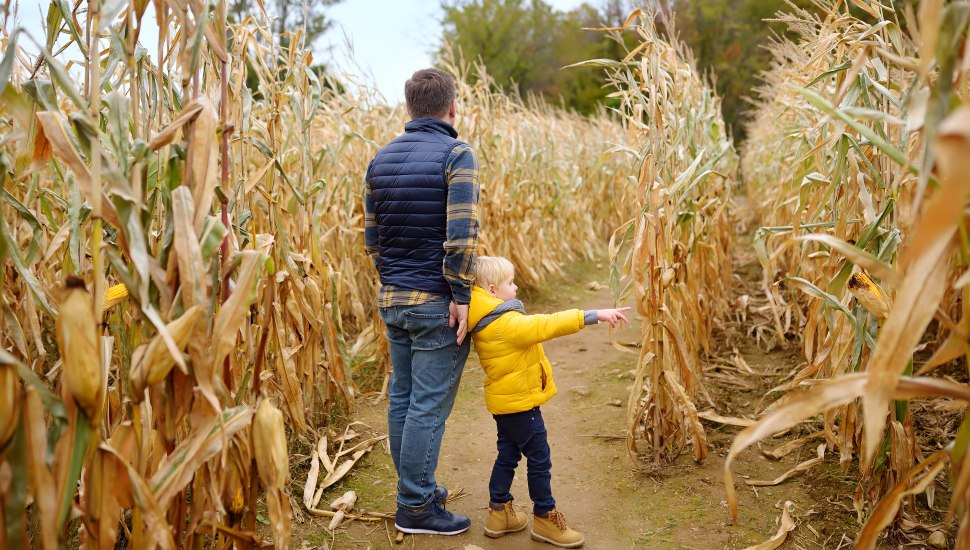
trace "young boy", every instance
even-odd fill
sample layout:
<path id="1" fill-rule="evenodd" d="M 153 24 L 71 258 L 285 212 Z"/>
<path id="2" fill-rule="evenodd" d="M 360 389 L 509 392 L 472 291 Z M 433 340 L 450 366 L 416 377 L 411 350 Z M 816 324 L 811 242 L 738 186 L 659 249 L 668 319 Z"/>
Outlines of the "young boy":
<path id="1" fill-rule="evenodd" d="M 557 393 L 549 363 L 540 342 L 577 332 L 587 325 L 602 321 L 614 326 L 619 321 L 627 321 L 623 313 L 630 308 L 595 310 L 567 310 L 552 314 L 526 315 L 522 302 L 515 299 L 514 266 L 507 258 L 480 256 L 475 261 L 475 285 L 472 290 L 469 318 L 473 342 L 486 376 L 484 384 L 486 406 L 496 420 L 498 453 L 489 482 L 490 502 L 484 534 L 494 538 L 524 529 L 528 523 L 527 516 L 514 510 L 510 490 L 516 466 L 523 455 L 527 458 L 529 495 L 534 504 L 531 538 L 565 548 L 576 548 L 584 545 L 583 535 L 567 526 L 561 513 L 557 512 L 551 489 L 551 460 L 547 434 L 539 407 Z"/>

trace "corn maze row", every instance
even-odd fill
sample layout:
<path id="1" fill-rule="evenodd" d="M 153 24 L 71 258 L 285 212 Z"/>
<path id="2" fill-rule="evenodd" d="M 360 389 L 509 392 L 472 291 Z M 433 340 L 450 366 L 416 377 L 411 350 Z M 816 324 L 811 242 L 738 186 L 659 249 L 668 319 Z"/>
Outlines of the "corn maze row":
<path id="1" fill-rule="evenodd" d="M 161 31 L 155 60 L 137 42 L 148 3 L 122 1 L 120 10 L 102 15 L 100 1 L 92 0 L 84 12 L 58 1 L 49 5 L 45 37 L 8 28 L 0 70 L 0 535 L 6 547 L 56 548 L 76 538 L 91 548 L 151 548 L 251 546 L 260 543 L 256 504 L 265 498 L 274 545 L 287 548 L 292 518 L 287 490 L 288 443 L 316 441 L 358 397 L 387 387 L 387 352 L 375 303 L 377 277 L 362 244 L 362 179 L 367 160 L 403 127 L 407 113 L 316 75 L 297 35 L 284 46 L 255 18 L 227 26 L 224 4 L 193 0 L 152 3 Z M 720 103 L 684 46 L 658 33 L 651 14 L 637 11 L 615 32 L 636 33 L 639 40 L 623 59 L 595 61 L 618 106 L 588 118 L 496 91 L 481 66 L 457 62 L 448 68 L 459 77 L 459 132 L 476 148 L 482 164 L 481 253 L 510 256 L 522 285 L 536 288 L 578 258 L 610 251 L 612 290 L 617 301 L 633 300 L 644 327 L 628 414 L 628 449 L 638 459 L 668 463 L 686 452 L 703 461 L 709 449 L 695 403 L 704 390 L 703 363 L 714 353 L 716 328 L 731 314 L 737 192 L 747 191 L 762 225 L 755 235 L 769 317 L 753 334 L 762 347 L 799 345 L 807 365 L 779 388 L 782 397 L 736 437 L 724 467 L 731 513 L 738 515 L 730 462 L 753 442 L 806 421 L 816 423 L 830 452 L 862 474 L 853 501 L 864 523 L 856 546 L 871 549 L 882 531 L 902 532 L 919 518 L 914 493 L 930 493 L 946 471 L 960 550 L 970 549 L 970 423 L 965 418 L 948 446 L 930 449 L 920 443 L 918 398 L 970 399 L 966 375 L 940 377 L 938 368 L 967 357 L 970 249 L 963 208 L 970 185 L 969 3 L 932 1 L 895 9 L 875 1 L 820 2 L 816 10 L 778 14 L 793 31 L 770 46 L 776 60 L 764 78 L 746 140 L 737 153 L 720 114 Z M 64 62 L 66 50 L 79 52 L 82 61 Z M 23 46 L 30 38 L 40 46 L 40 55 Z"/>

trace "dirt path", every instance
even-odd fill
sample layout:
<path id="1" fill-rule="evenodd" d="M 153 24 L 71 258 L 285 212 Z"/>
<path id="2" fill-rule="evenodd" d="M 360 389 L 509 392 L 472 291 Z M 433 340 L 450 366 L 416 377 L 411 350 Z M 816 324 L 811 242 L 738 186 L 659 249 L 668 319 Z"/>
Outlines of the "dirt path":
<path id="1" fill-rule="evenodd" d="M 570 524 L 585 534 L 588 549 L 742 548 L 769 539 L 776 531 L 782 501 L 793 500 L 800 525 L 782 548 L 837 548 L 845 533 L 855 533 L 854 517 L 824 500 L 831 495 L 851 495 L 852 486 L 830 460 L 803 476 L 774 487 L 749 488 L 740 483 L 743 475 L 758 479 L 773 479 L 815 453 L 811 444 L 779 461 L 768 461 L 755 450 L 747 450 L 737 462 L 741 515 L 740 525 L 730 525 L 722 481 L 723 458 L 737 429 L 705 422 L 712 451 L 704 463 L 697 466 L 688 456 L 662 467 L 631 463 L 625 448 L 626 406 L 636 354 L 622 352 L 610 344 L 608 326 L 591 326 L 575 335 L 545 343 L 560 394 L 543 407 L 552 449 L 554 496 Z M 356 523 L 338 530 L 335 536 L 326 532 L 327 521 L 311 518 L 294 527 L 293 548 L 376 549 L 382 548 L 463 549 L 472 544 L 483 549 L 548 549 L 553 547 L 530 540 L 528 529 L 493 541 L 483 535 L 488 480 L 495 451 L 495 423 L 484 407 L 482 387 L 483 373 L 473 352 L 466 366 L 456 406 L 447 424 L 438 471 L 438 482 L 454 491 L 461 487 L 468 495 L 448 504 L 450 509 L 473 518 L 470 531 L 455 537 L 409 536 L 399 546 L 390 542 L 394 525 Z M 792 352 L 762 353 L 737 325 L 718 335 L 721 356 L 732 356 L 735 346 L 755 373 L 769 372 L 772 376 L 710 378 L 706 382 L 721 415 L 752 416 L 765 406 L 764 392 L 798 365 Z M 386 448 L 375 448 L 324 500 L 335 498 L 350 488 L 359 493 L 359 505 L 374 510 L 393 510 L 396 478 Z M 608 289 L 589 290 L 588 282 L 606 283 L 605 267 L 592 261 L 576 266 L 557 290 L 525 303 L 532 312 L 549 312 L 563 309 L 612 307 Z M 386 401 L 361 401 L 357 417 L 379 433 L 386 433 Z M 531 512 L 522 461 L 513 486 L 516 503 Z M 751 257 L 743 257 L 735 267 L 745 278 L 757 275 Z M 619 342 L 635 342 L 640 336 L 636 323 L 616 335 Z M 776 439 L 765 447 L 779 446 L 785 439 Z M 306 478 L 293 480 L 301 487 Z"/>

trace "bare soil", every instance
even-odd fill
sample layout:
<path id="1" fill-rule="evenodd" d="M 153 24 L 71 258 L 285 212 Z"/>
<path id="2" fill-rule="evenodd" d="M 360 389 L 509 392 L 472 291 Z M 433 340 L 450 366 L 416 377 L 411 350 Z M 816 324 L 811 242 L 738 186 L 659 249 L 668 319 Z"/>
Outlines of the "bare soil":
<path id="1" fill-rule="evenodd" d="M 578 334 L 544 343 L 560 394 L 543 406 L 553 457 L 553 491 L 559 507 L 571 526 L 584 533 L 588 549 L 738 549 L 764 541 L 776 533 L 783 503 L 792 500 L 798 525 L 780 549 L 848 548 L 859 528 L 850 502 L 856 480 L 845 476 L 833 456 L 803 475 L 772 487 L 747 487 L 742 479 L 773 479 L 815 454 L 811 443 L 777 462 L 766 458 L 755 449 L 746 450 L 735 463 L 741 514 L 739 525 L 731 525 L 723 484 L 723 461 L 737 428 L 705 421 L 710 447 L 708 458 L 699 465 L 685 455 L 672 464 L 651 465 L 649 460 L 633 460 L 626 449 L 626 405 L 637 354 L 616 349 L 607 326 L 589 326 Z M 293 548 L 376 549 L 400 548 L 463 549 L 471 545 L 484 549 L 548 549 L 552 546 L 530 540 L 529 529 L 494 540 L 482 533 L 488 498 L 487 484 L 495 454 L 495 423 L 483 404 L 483 374 L 474 351 L 466 365 L 455 409 L 448 420 L 437 473 L 438 482 L 454 492 L 462 489 L 466 496 L 449 503 L 449 509 L 472 517 L 472 529 L 456 537 L 410 536 L 395 545 L 393 522 L 355 523 L 328 534 L 326 518 L 306 518 L 294 526 Z M 772 400 L 764 394 L 799 366 L 798 350 L 762 352 L 746 333 L 740 319 L 719 331 L 717 357 L 733 357 L 735 348 L 757 375 L 707 378 L 706 384 L 720 415 L 753 417 Z M 590 290 L 588 282 L 606 283 L 605 261 L 579 263 L 562 279 L 525 303 L 531 312 L 549 312 L 571 308 L 593 309 L 614 306 L 608 289 Z M 324 500 L 332 499 L 350 489 L 359 493 L 358 507 L 389 512 L 394 510 L 396 476 L 386 447 L 375 447 Z M 386 400 L 362 400 L 358 402 L 357 418 L 378 433 L 386 433 Z M 525 480 L 526 466 L 523 460 L 512 488 L 518 506 L 532 512 Z M 759 269 L 749 256 L 735 266 L 740 289 Z M 633 343 L 640 338 L 640 320 L 613 335 L 618 343 Z M 293 494 L 301 494 L 306 473 L 294 472 Z M 803 433 L 794 432 L 764 445 L 771 449 Z"/>

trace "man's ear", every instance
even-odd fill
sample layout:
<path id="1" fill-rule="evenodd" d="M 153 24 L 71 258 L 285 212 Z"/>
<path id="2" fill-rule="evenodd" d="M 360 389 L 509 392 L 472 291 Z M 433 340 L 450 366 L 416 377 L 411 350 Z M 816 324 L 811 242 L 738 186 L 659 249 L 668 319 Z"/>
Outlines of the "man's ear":
<path id="1" fill-rule="evenodd" d="M 453 98 L 449 106 L 449 111 L 448 113 L 450 118 L 454 119 L 456 116 L 456 99 Z"/>

